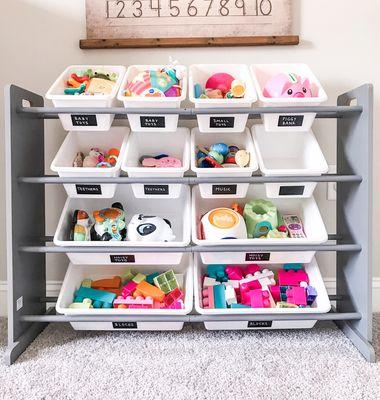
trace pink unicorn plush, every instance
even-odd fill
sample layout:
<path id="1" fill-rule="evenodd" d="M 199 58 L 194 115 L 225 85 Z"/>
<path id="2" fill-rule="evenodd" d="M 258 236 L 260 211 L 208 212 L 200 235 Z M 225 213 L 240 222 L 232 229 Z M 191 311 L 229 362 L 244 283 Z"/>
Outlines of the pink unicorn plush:
<path id="1" fill-rule="evenodd" d="M 276 98 L 298 98 L 313 97 L 311 90 L 311 87 L 309 79 L 302 80 L 301 77 L 293 73 L 280 73 L 271 78 L 265 85 L 263 93 L 265 97 Z"/>

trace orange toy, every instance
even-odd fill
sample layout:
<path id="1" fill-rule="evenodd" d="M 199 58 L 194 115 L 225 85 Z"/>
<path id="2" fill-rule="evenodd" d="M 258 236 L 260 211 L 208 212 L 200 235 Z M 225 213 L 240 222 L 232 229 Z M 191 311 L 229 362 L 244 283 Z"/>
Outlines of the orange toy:
<path id="1" fill-rule="evenodd" d="M 97 280 L 92 282 L 91 287 L 95 289 L 99 289 L 104 288 L 104 290 L 113 289 L 119 289 L 121 286 L 121 277 L 119 276 L 114 276 L 113 278 L 103 279 Z"/>
<path id="2" fill-rule="evenodd" d="M 141 281 L 137 286 L 136 289 L 133 294 L 133 297 L 136 298 L 137 296 L 141 296 L 141 295 L 145 297 L 149 296 L 153 298 L 155 301 L 159 302 L 163 302 L 165 295 L 165 293 L 161 290 L 155 286 L 152 285 L 145 281 Z"/>
<path id="3" fill-rule="evenodd" d="M 234 211 L 238 212 L 241 215 L 243 215 L 243 208 L 237 203 L 233 203 L 231 207 Z"/>

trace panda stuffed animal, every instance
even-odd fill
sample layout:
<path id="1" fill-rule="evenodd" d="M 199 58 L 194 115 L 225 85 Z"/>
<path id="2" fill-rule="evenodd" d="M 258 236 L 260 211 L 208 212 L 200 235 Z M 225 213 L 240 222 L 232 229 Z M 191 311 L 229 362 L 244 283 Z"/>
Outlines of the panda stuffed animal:
<path id="1" fill-rule="evenodd" d="M 166 219 L 160 217 L 154 216 L 149 216 L 141 214 L 135 214 L 132 218 L 128 226 L 128 240 L 132 241 L 153 242 L 167 242 L 172 241 L 176 238 L 171 228 L 171 223 Z"/>

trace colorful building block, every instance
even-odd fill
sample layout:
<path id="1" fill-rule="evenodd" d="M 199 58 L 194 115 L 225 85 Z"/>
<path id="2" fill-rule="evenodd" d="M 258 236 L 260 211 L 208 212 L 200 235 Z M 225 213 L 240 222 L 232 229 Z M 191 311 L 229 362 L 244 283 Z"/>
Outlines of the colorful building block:
<path id="1" fill-rule="evenodd" d="M 223 282 L 223 283 L 225 286 L 229 285 L 233 287 L 236 290 L 234 291 L 239 291 L 240 289 L 240 281 L 238 280 L 228 280 L 227 282 Z"/>
<path id="2" fill-rule="evenodd" d="M 122 289 L 121 295 L 125 298 L 129 296 L 133 295 L 134 291 L 136 290 L 137 284 L 136 282 L 132 281 L 128 282 Z"/>
<path id="3" fill-rule="evenodd" d="M 134 278 L 135 274 L 132 270 L 131 268 L 127 268 L 122 276 L 122 284 L 124 285 L 128 282 L 130 281 Z"/>
<path id="4" fill-rule="evenodd" d="M 93 301 L 92 306 L 95 308 L 112 308 L 113 301 L 115 300 L 116 296 L 114 293 L 112 293 L 82 286 L 76 291 L 74 299 L 74 303 L 81 303 L 85 299 L 89 299 Z"/>
<path id="5" fill-rule="evenodd" d="M 228 277 L 225 271 L 225 265 L 208 265 L 207 270 L 207 275 L 210 277 L 215 279 L 220 282 L 223 282 L 228 280 Z"/>
<path id="6" fill-rule="evenodd" d="M 311 306 L 316 299 L 317 297 L 317 292 L 315 288 L 309 285 L 306 287 L 307 305 Z"/>
<path id="7" fill-rule="evenodd" d="M 243 279 L 244 276 L 242 268 L 238 266 L 228 265 L 227 267 L 226 265 L 225 271 L 227 275 L 229 280 L 239 280 Z"/>
<path id="8" fill-rule="evenodd" d="M 151 297 L 156 301 L 163 302 L 163 301 L 165 297 L 165 293 L 160 289 L 153 285 L 152 285 L 145 281 L 141 281 L 137 286 L 135 291 L 133 295 L 134 297 L 141 296 L 147 297 Z"/>
<path id="9" fill-rule="evenodd" d="M 225 286 L 225 299 L 227 303 L 228 306 L 231 306 L 231 304 L 236 304 L 237 302 L 237 298 L 235 290 L 233 286 L 228 284 L 226 285 Z"/>
<path id="10" fill-rule="evenodd" d="M 147 276 L 141 273 L 137 273 L 133 278 L 132 281 L 138 284 L 144 281 L 145 281 L 146 277 Z"/>
<path id="11" fill-rule="evenodd" d="M 280 286 L 300 286 L 300 283 L 303 282 L 309 283 L 309 278 L 307 274 L 304 270 L 296 270 L 298 271 L 280 269 L 278 272 L 278 282 Z"/>
<path id="12" fill-rule="evenodd" d="M 276 308 L 298 308 L 298 306 L 294 304 L 289 303 L 282 301 L 276 303 Z"/>
<path id="13" fill-rule="evenodd" d="M 164 303 L 166 307 L 170 308 L 171 304 L 172 304 L 177 301 L 181 300 L 184 298 L 184 294 L 183 291 L 178 288 L 176 288 L 173 290 L 165 296 Z"/>
<path id="14" fill-rule="evenodd" d="M 281 300 L 280 286 L 276 285 L 272 285 L 268 287 L 274 301 L 276 302 L 280 302 Z"/>
<path id="15" fill-rule="evenodd" d="M 256 290 L 251 290 L 248 294 L 250 298 L 250 306 L 253 308 L 269 308 L 272 306 L 271 295 L 269 291 L 268 290 L 254 289 Z"/>
<path id="16" fill-rule="evenodd" d="M 166 308 L 170 309 L 184 309 L 184 304 L 182 300 L 179 300 L 174 302 L 169 306 Z"/>
<path id="17" fill-rule="evenodd" d="M 91 288 L 92 280 L 90 279 L 84 279 L 81 284 L 81 286 Z"/>
<path id="18" fill-rule="evenodd" d="M 248 264 L 244 269 L 244 274 L 247 275 L 249 274 L 253 275 L 257 272 L 261 271 L 261 267 L 259 265 L 255 264 Z"/>
<path id="19" fill-rule="evenodd" d="M 119 307 L 121 306 L 125 306 L 130 309 L 148 309 L 153 308 L 153 306 L 154 300 L 150 297 L 149 296 L 145 298 L 141 296 L 138 296 L 135 298 L 129 295 L 126 299 L 122 298 L 117 298 L 114 302 L 114 308 L 126 308 L 124 307 Z"/>
<path id="20" fill-rule="evenodd" d="M 75 302 L 71 304 L 70 304 L 68 308 L 73 309 L 88 309 L 92 308 L 92 303 L 91 299 L 86 298 L 81 302 Z"/>
<path id="21" fill-rule="evenodd" d="M 213 287 L 214 300 L 214 304 L 215 308 L 219 309 L 222 308 L 227 308 L 227 304 L 225 294 L 225 286 L 223 285 L 217 285 Z"/>
<path id="22" fill-rule="evenodd" d="M 250 306 L 243 304 L 238 303 L 236 304 L 231 304 L 231 308 L 233 309 L 244 308 L 250 308 Z"/>
<path id="23" fill-rule="evenodd" d="M 203 287 L 205 288 L 210 286 L 214 286 L 218 284 L 219 284 L 216 280 L 215 278 L 212 278 L 205 276 L 203 282 Z"/>
<path id="24" fill-rule="evenodd" d="M 154 273 L 147 275 L 146 280 L 149 283 L 153 285 L 154 283 L 154 278 L 155 278 L 160 275 L 159 274 L 158 272 L 154 272 Z"/>
<path id="25" fill-rule="evenodd" d="M 290 287 L 286 292 L 287 299 L 287 303 L 296 304 L 294 305 L 302 306 L 307 306 L 306 289 L 303 287 L 298 287 L 294 286 L 296 287 Z"/>
<path id="26" fill-rule="evenodd" d="M 154 284 L 166 294 L 170 293 L 170 292 L 176 288 L 180 288 L 174 272 L 172 269 L 161 274 L 154 278 Z"/>
<path id="27" fill-rule="evenodd" d="M 110 289 L 116 289 L 120 288 L 121 284 L 121 277 L 119 276 L 114 276 L 113 278 L 103 279 L 92 281 L 91 287 L 95 289 L 107 290 Z"/>
<path id="28" fill-rule="evenodd" d="M 214 287 L 216 286 L 210 286 L 202 290 L 202 304 L 203 308 L 206 308 L 211 309 L 215 308 L 214 301 Z"/>
<path id="29" fill-rule="evenodd" d="M 303 269 L 303 265 L 300 263 L 288 263 L 283 265 L 283 269 L 287 271 L 292 270 L 296 271 L 301 270 Z"/>

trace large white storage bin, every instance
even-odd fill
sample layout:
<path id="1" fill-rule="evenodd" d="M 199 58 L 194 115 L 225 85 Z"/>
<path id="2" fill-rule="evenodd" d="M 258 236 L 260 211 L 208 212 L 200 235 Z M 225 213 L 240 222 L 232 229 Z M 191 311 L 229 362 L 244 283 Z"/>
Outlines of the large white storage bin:
<path id="1" fill-rule="evenodd" d="M 196 173 L 197 177 L 250 177 L 254 171 L 258 169 L 257 159 L 254 148 L 252 138 L 247 127 L 243 133 L 237 133 L 233 134 L 222 132 L 205 134 L 200 132 L 198 128 L 193 128 L 191 135 L 191 169 Z M 242 149 L 247 150 L 250 154 L 250 161 L 248 166 L 243 168 L 238 167 L 230 168 L 197 168 L 197 145 L 204 147 L 210 146 L 215 143 L 222 143 L 230 145 L 235 145 Z M 199 184 L 201 196 L 205 198 L 220 197 L 234 198 L 245 197 L 248 189 L 249 184 L 240 183 L 238 184 Z"/>
<path id="2" fill-rule="evenodd" d="M 180 196 L 176 198 L 167 198 L 159 201 L 149 198 L 136 199 L 130 185 L 118 185 L 113 199 L 98 199 L 68 198 L 64 206 L 54 237 L 54 244 L 58 246 L 71 246 L 79 248 L 84 246 L 99 247 L 99 253 L 68 253 L 69 260 L 75 264 L 112 264 L 116 263 L 155 264 L 179 263 L 183 253 L 162 253 L 156 254 L 132 253 L 127 249 L 132 246 L 179 247 L 188 245 L 190 241 L 190 189 L 186 186 L 182 186 Z M 171 222 L 173 231 L 176 237 L 175 241 L 169 242 L 153 242 L 115 241 L 68 241 L 73 212 L 77 209 L 84 209 L 91 217 L 93 211 L 109 207 L 115 201 L 122 202 L 126 215 L 127 225 L 134 214 L 155 215 L 167 219 Z M 108 253 L 101 250 L 104 245 L 120 249 L 119 253 Z"/>
<path id="3" fill-rule="evenodd" d="M 259 100 L 259 105 L 263 107 L 313 106 L 319 105 L 327 100 L 327 95 L 320 83 L 309 67 L 305 64 L 255 64 L 251 66 L 252 76 Z M 273 98 L 265 97 L 263 93 L 266 84 L 268 80 L 279 73 L 294 73 L 304 78 L 308 78 L 310 82 L 312 92 L 316 96 L 308 98 Z M 262 114 L 262 118 L 264 122 L 265 130 L 272 132 L 295 131 L 300 131 L 304 132 L 309 130 L 315 118 L 316 113 L 281 113 L 277 114 Z"/>
<path id="4" fill-rule="evenodd" d="M 83 315 L 90 316 L 110 316 L 131 315 L 136 316 L 136 322 L 116 323 L 111 321 L 101 322 L 72 322 L 71 324 L 75 330 L 181 330 L 183 326 L 183 322 L 176 322 L 164 321 L 165 316 L 172 315 L 185 315 L 191 312 L 193 305 L 193 268 L 192 257 L 188 254 L 186 254 L 179 265 L 155 266 L 134 266 L 133 269 L 144 274 L 149 274 L 155 272 L 163 272 L 169 269 L 173 269 L 185 293 L 184 304 L 185 308 L 177 310 L 165 309 L 119 309 L 115 308 L 109 309 L 72 309 L 68 307 L 72 303 L 75 292 L 80 286 L 83 279 L 88 278 L 94 280 L 108 278 L 117 275 L 121 275 L 126 268 L 125 266 L 117 265 L 110 266 L 92 265 L 69 265 L 57 302 L 56 307 L 57 312 L 61 314 L 73 316 Z M 137 322 L 138 316 L 147 315 L 161 316 L 163 322 Z"/>
<path id="5" fill-rule="evenodd" d="M 128 68 L 119 90 L 117 99 L 123 102 L 125 108 L 143 108 L 147 109 L 166 108 L 171 108 L 176 109 L 180 108 L 182 101 L 186 98 L 187 92 L 187 69 L 183 66 L 178 66 L 185 70 L 184 77 L 181 82 L 182 91 L 181 92 L 181 96 L 177 97 L 128 97 L 124 96 L 124 92 L 127 82 L 131 81 L 139 72 L 151 69 L 160 69 L 165 67 L 165 65 L 131 65 Z M 178 114 L 127 114 L 130 125 L 132 131 L 137 131 L 172 132 L 176 130 L 178 125 Z"/>
<path id="6" fill-rule="evenodd" d="M 299 329 L 312 328 L 315 324 L 317 320 L 297 320 L 296 316 L 314 313 L 326 313 L 330 311 L 331 307 L 328 295 L 315 257 L 309 263 L 305 265 L 305 270 L 309 276 L 310 283 L 317 291 L 318 296 L 311 308 L 294 308 L 290 309 L 278 308 L 244 308 L 234 309 L 230 308 L 224 309 L 207 309 L 202 307 L 202 279 L 207 270 L 207 264 L 202 263 L 200 257 L 196 255 L 194 266 L 194 277 L 195 287 L 194 291 L 195 303 L 195 308 L 198 313 L 205 315 L 241 315 L 241 320 L 237 321 L 218 321 L 204 322 L 206 329 L 210 330 L 214 330 L 277 329 Z M 243 318 L 247 315 L 253 315 L 267 314 L 294 315 L 294 320 L 282 320 L 274 321 L 266 320 L 264 315 L 262 320 L 249 322 Z M 277 270 L 281 268 L 283 264 L 272 264 L 268 267 L 273 270 Z"/>
<path id="7" fill-rule="evenodd" d="M 129 177 L 140 177 L 144 178 L 159 177 L 165 178 L 170 177 L 183 177 L 184 173 L 189 169 L 190 159 L 190 133 L 188 128 L 178 128 L 176 132 L 161 132 L 158 137 L 155 132 L 140 132 L 131 134 L 128 142 L 125 156 L 121 167 L 123 171 L 127 172 Z M 180 194 L 181 184 L 132 184 L 134 195 L 139 198 L 150 197 L 159 199 L 169 197 L 177 198 Z M 171 157 L 179 158 L 182 163 L 182 167 L 178 168 L 150 168 L 141 166 L 139 159 L 142 155 L 157 155 L 159 154 L 167 154 Z"/>
<path id="8" fill-rule="evenodd" d="M 191 102 L 195 104 L 195 108 L 205 109 L 212 108 L 248 108 L 252 106 L 252 103 L 256 102 L 257 98 L 248 67 L 242 64 L 196 64 L 189 67 L 189 98 Z M 195 98 L 194 93 L 194 84 L 200 84 L 204 88 L 207 80 L 211 75 L 218 72 L 222 72 L 229 73 L 237 79 L 243 81 L 246 86 L 246 92 L 244 98 L 238 99 L 203 99 Z M 243 132 L 246 126 L 249 109 L 246 114 L 205 114 L 197 115 L 198 125 L 200 132 Z"/>
<path id="9" fill-rule="evenodd" d="M 88 132 L 73 131 L 69 132 L 51 164 L 50 169 L 55 172 L 61 177 L 97 177 L 101 178 L 110 177 L 116 177 L 120 175 L 122 161 L 126 151 L 129 132 L 129 128 L 123 127 L 111 127 L 109 133 L 88 131 Z M 114 167 L 108 168 L 96 168 L 73 167 L 72 164 L 77 152 L 82 151 L 86 156 L 92 147 L 97 147 L 106 151 L 112 148 L 118 148 L 120 152 L 117 162 Z M 63 184 L 69 197 L 78 197 L 109 198 L 113 197 L 116 188 L 116 184 Z"/>
<path id="10" fill-rule="evenodd" d="M 314 244 L 320 244 L 328 241 L 328 236 L 321 216 L 317 205 L 313 197 L 305 198 L 286 199 L 282 198 L 271 199 L 278 209 L 281 214 L 297 214 L 302 220 L 306 238 L 262 239 L 241 239 L 207 240 L 199 239 L 197 235 L 198 229 L 198 223 L 203 215 L 214 208 L 223 207 L 230 207 L 232 203 L 230 199 L 222 198 L 214 198 L 210 199 L 202 198 L 200 194 L 199 188 L 195 186 L 192 193 L 192 239 L 195 244 L 203 246 L 248 245 L 282 245 L 287 244 L 291 246 Z M 241 264 L 246 264 L 254 262 L 262 264 L 299 262 L 306 263 L 310 262 L 316 251 L 294 252 L 290 250 L 285 252 L 281 251 L 277 251 L 269 252 L 265 251 L 261 252 L 254 251 L 245 253 L 235 252 L 217 252 L 211 253 L 201 252 L 202 261 L 206 264 L 224 264 L 228 263 Z M 265 192 L 265 187 L 262 185 L 250 185 L 245 198 L 238 201 L 242 206 L 247 202 L 253 199 L 266 199 Z"/>
<path id="11" fill-rule="evenodd" d="M 254 125 L 252 128 L 252 135 L 261 172 L 265 176 L 300 176 L 304 175 L 313 176 L 319 176 L 328 171 L 328 166 L 318 143 L 312 131 L 310 130 L 304 133 L 294 132 L 285 132 L 279 136 L 276 132 L 266 132 L 263 125 Z M 265 184 L 267 197 L 271 198 L 280 197 L 294 198 L 299 197 L 311 197 L 317 184 L 316 182 L 297 182 L 295 183 L 271 183 Z"/>
<path id="12" fill-rule="evenodd" d="M 68 107 L 83 108 L 92 107 L 97 108 L 112 107 L 117 104 L 116 96 L 125 74 L 126 68 L 122 66 L 81 65 L 74 65 L 66 68 L 53 84 L 45 95 L 46 99 L 52 100 L 54 107 Z M 107 95 L 95 95 L 91 96 L 81 95 L 64 95 L 65 83 L 72 73 L 77 73 L 78 71 L 90 69 L 101 69 L 111 73 L 118 73 L 118 78 L 111 94 Z M 96 131 L 108 131 L 114 119 L 114 114 L 97 114 L 93 115 L 65 114 L 59 114 L 59 117 L 65 130 Z"/>

